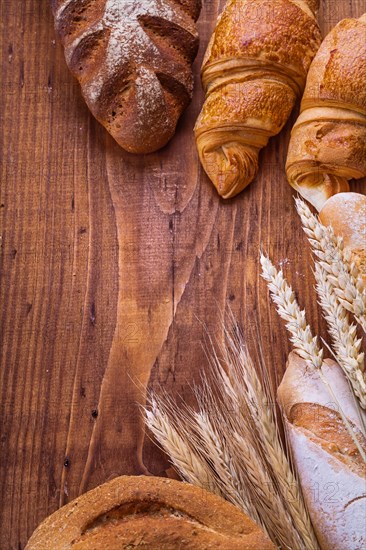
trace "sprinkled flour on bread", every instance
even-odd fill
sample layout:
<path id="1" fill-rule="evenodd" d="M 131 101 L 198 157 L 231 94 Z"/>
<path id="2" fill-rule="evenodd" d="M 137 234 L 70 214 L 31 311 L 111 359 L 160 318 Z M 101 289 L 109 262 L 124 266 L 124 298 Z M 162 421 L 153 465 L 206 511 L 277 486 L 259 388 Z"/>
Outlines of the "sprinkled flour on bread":
<path id="1" fill-rule="evenodd" d="M 179 118 L 191 99 L 193 86 L 191 65 L 198 49 L 198 38 L 195 24 L 200 8 L 200 0 L 53 0 L 56 28 L 63 42 L 67 64 L 80 83 L 83 95 L 92 113 L 107 129 L 121 146 L 132 152 L 150 152 L 162 147 L 173 135 Z"/>

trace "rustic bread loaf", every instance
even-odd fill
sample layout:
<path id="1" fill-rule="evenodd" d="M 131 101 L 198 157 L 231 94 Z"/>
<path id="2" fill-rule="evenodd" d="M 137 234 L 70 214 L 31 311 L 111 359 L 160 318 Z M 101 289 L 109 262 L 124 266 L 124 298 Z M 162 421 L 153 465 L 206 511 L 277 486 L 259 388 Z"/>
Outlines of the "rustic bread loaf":
<path id="1" fill-rule="evenodd" d="M 322 366 L 322 372 L 334 395 L 330 392 L 317 371 L 310 369 L 304 360 L 293 352 L 289 357 L 287 369 L 278 391 L 278 400 L 284 416 L 286 429 L 304 496 L 319 543 L 322 550 L 363 550 L 366 546 L 366 468 L 361 455 L 340 414 L 340 408 L 346 416 L 348 422 L 362 449 L 366 453 L 366 440 L 363 432 L 366 421 L 366 413 L 358 407 L 356 400 L 342 371 L 336 362 L 326 359 Z M 333 397 L 337 395 L 337 403 Z"/>
<path id="2" fill-rule="evenodd" d="M 118 550 L 136 548 L 145 548 L 149 550 L 177 550 L 181 549 L 202 550 L 212 549 L 229 550 L 274 550 L 274 546 L 257 525 L 235 507 L 218 497 L 192 485 L 170 479 L 144 476 L 122 476 L 114 479 L 90 491 L 71 502 L 50 516 L 37 528 L 26 546 L 26 550 L 100 550 Z"/>
<path id="3" fill-rule="evenodd" d="M 163 147 L 174 134 L 178 119 L 191 100 L 193 87 L 191 65 L 198 50 L 198 38 L 195 22 L 199 14 L 202 0 L 51 0 L 57 30 L 65 49 L 65 55 L 68 66 L 81 85 L 81 90 L 91 112 L 106 128 L 120 145 L 128 151 L 136 153 L 148 153 Z"/>

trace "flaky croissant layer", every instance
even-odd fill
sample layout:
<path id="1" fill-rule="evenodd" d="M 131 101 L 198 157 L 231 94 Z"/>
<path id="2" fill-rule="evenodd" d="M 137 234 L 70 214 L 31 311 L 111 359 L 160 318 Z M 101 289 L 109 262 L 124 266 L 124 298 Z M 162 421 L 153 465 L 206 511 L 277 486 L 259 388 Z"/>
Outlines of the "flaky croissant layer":
<path id="1" fill-rule="evenodd" d="M 229 0 L 217 24 L 204 58 L 202 69 L 202 79 L 206 94 L 206 99 L 195 127 L 195 133 L 198 151 L 203 167 L 222 197 L 227 198 L 234 196 L 247 186 L 257 173 L 259 152 L 268 142 L 269 138 L 280 132 L 287 120 L 297 98 L 302 92 L 310 64 L 320 44 L 321 36 L 314 14 L 317 2 L 312 0 L 300 2 L 292 0 Z"/>

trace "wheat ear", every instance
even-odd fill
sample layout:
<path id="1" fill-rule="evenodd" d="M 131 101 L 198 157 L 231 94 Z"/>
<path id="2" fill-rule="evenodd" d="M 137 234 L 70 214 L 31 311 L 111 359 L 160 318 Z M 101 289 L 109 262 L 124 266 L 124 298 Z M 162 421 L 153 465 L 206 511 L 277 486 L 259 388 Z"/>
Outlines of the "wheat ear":
<path id="1" fill-rule="evenodd" d="M 323 362 L 324 353 L 318 344 L 318 338 L 312 335 L 310 327 L 306 321 L 305 310 L 301 310 L 298 304 L 291 286 L 287 282 L 283 275 L 282 269 L 278 271 L 267 257 L 261 254 L 262 277 L 266 280 L 274 302 L 280 317 L 286 321 L 286 326 L 290 334 L 290 339 L 299 355 L 313 368 L 320 369 Z"/>
<path id="2" fill-rule="evenodd" d="M 362 407 L 366 409 L 366 383 L 364 355 L 361 351 L 362 339 L 358 339 L 356 326 L 350 322 L 348 312 L 352 312 L 356 320 L 365 331 L 366 329 L 366 321 L 365 310 L 366 296 L 365 289 L 360 287 L 362 279 L 357 279 L 358 273 L 354 264 L 345 261 L 347 258 L 341 238 L 335 236 L 331 227 L 324 227 L 312 213 L 304 201 L 298 198 L 296 202 L 297 210 L 317 260 L 315 264 L 315 272 L 316 286 L 320 302 L 332 339 L 337 361 L 344 371 L 352 386 L 355 394 L 358 398 Z"/>
<path id="3" fill-rule="evenodd" d="M 168 454 L 173 465 L 185 480 L 214 493 L 228 500 L 242 510 L 267 531 L 266 526 L 262 521 L 251 499 L 249 492 L 245 486 L 244 477 L 233 468 L 232 462 L 223 439 L 219 437 L 208 416 L 213 416 L 211 408 L 212 403 L 202 406 L 205 399 L 203 391 L 196 389 L 198 399 L 201 403 L 201 410 L 197 412 L 186 406 L 178 410 L 168 396 L 150 395 L 148 401 L 149 409 L 145 409 L 145 421 L 164 451 Z"/>
<path id="4" fill-rule="evenodd" d="M 199 443 L 200 453 L 213 468 L 215 480 L 226 499 L 231 502 L 242 510 L 255 521 L 267 530 L 267 526 L 262 521 L 255 506 L 253 505 L 250 493 L 243 482 L 243 477 L 233 464 L 232 458 L 225 441 L 220 435 L 220 431 L 209 417 L 208 410 L 201 408 L 200 412 L 191 412 L 195 422 L 194 430 L 198 435 L 197 443 Z M 223 418 L 220 422 L 225 422 Z"/>
<path id="5" fill-rule="evenodd" d="M 159 402 L 154 398 L 150 396 L 148 401 L 150 409 L 145 409 L 145 422 L 160 444 L 165 452 L 169 455 L 173 464 L 185 480 L 191 483 L 217 494 L 222 495 L 216 484 L 207 469 L 206 465 L 199 455 L 189 446 L 187 438 L 182 437 L 166 410 L 164 406 L 164 401 L 159 400 Z"/>
<path id="6" fill-rule="evenodd" d="M 362 339 L 357 337 L 357 330 L 356 325 L 350 323 L 348 315 L 346 311 L 338 301 L 334 291 L 334 287 L 320 263 L 316 262 L 315 267 L 315 271 L 316 287 L 322 309 L 329 328 L 329 332 L 332 338 L 336 358 L 351 384 L 355 394 L 358 398 L 361 406 L 366 410 L 366 383 L 364 354 L 361 350 Z"/>
<path id="7" fill-rule="evenodd" d="M 334 291 L 341 305 L 347 310 L 354 315 L 356 320 L 366 333 L 366 290 L 361 276 L 355 264 L 351 259 L 350 252 L 344 248 L 343 239 L 335 236 L 332 228 L 323 226 L 315 215 L 310 210 L 306 203 L 300 198 L 295 199 L 297 211 L 301 219 L 302 225 L 310 243 L 314 254 L 317 258 L 320 265 L 326 273 L 329 281 L 333 286 Z"/>

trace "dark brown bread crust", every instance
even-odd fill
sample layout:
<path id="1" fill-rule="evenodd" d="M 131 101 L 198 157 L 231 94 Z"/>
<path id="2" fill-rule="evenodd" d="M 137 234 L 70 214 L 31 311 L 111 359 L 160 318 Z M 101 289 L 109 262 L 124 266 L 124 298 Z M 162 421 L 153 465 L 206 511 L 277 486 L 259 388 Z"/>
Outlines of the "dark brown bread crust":
<path id="1" fill-rule="evenodd" d="M 106 128 L 120 145 L 130 152 L 145 153 L 154 151 L 164 146 L 174 133 L 178 119 L 191 100 L 193 87 L 191 65 L 198 50 L 198 38 L 195 22 L 199 14 L 202 0 L 51 0 L 57 30 L 65 49 L 65 57 L 70 70 L 79 81 L 83 95 L 92 113 Z"/>
<path id="2" fill-rule="evenodd" d="M 229 550 L 274 550 L 274 546 L 255 523 L 232 505 L 214 495 L 192 485 L 170 479 L 142 476 L 122 476 L 102 485 L 74 500 L 50 516 L 36 529 L 27 545 L 26 550 L 65 550 L 71 548 L 75 550 L 117 550 L 139 547 L 151 550 L 177 550 L 181 549 L 202 550 L 212 549 Z"/>

